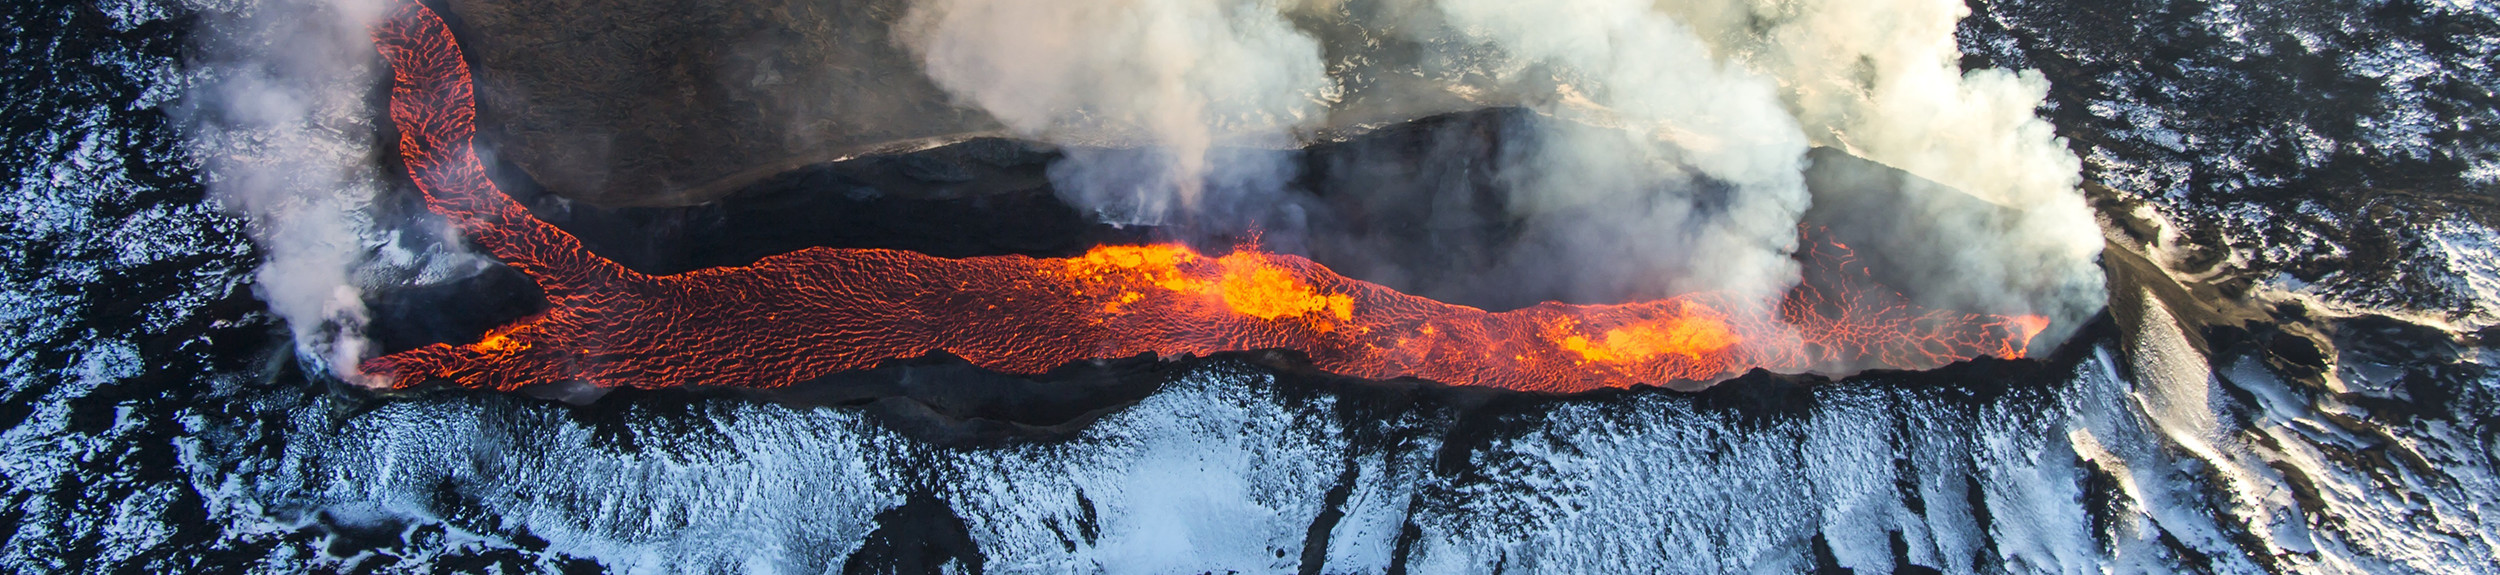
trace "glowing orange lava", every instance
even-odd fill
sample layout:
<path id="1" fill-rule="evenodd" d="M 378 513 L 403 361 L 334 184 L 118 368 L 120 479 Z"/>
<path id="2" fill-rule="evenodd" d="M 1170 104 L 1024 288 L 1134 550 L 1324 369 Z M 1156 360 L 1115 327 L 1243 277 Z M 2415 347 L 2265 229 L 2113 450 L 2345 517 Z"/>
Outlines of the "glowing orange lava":
<path id="1" fill-rule="evenodd" d="M 390 109 L 406 166 L 430 208 L 452 220 L 475 243 L 536 281 L 550 298 L 547 312 L 495 329 L 475 344 L 439 344 L 368 360 L 359 369 L 401 388 L 444 379 L 462 386 L 508 390 L 534 384 L 581 381 L 601 386 L 663 387 L 681 385 L 774 387 L 942 349 L 989 369 L 1033 374 L 1079 360 L 1266 349 L 1298 349 L 1327 371 L 1364 378 L 1416 377 L 1448 383 L 1555 392 L 1722 378 L 1756 367 L 1789 373 L 1876 363 L 1921 369 L 1982 355 L 2018 358 L 2048 320 L 1923 310 L 1875 286 L 1838 285 L 1798 289 L 1779 302 L 1744 302 L 1709 293 L 1620 305 L 1542 304 L 1500 314 L 1426 299 L 1338 275 L 1305 258 L 1244 249 L 1215 258 L 1179 245 L 1103 246 L 1075 258 L 984 257 L 945 259 L 895 250 L 812 248 L 762 259 L 754 264 L 659 276 L 637 273 L 589 251 L 573 236 L 532 216 L 489 181 L 473 148 L 473 87 L 460 50 L 433 11 L 405 2 L 374 33 L 395 74 Z M 1852 265 L 1845 252 L 1817 255 L 1829 265 Z"/>

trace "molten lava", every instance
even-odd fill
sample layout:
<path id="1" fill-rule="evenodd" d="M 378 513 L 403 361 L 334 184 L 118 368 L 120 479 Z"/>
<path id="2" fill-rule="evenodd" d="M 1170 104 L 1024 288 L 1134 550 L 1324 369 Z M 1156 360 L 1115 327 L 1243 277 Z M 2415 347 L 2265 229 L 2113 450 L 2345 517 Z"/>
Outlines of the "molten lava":
<path id="1" fill-rule="evenodd" d="M 435 380 L 504 391 L 535 384 L 583 380 L 598 386 L 780 386 L 942 349 L 989 369 L 1033 374 L 1078 360 L 1265 349 L 1296 349 L 1330 372 L 1365 378 L 1414 377 L 1456 384 L 1555 392 L 1723 378 L 1754 367 L 1791 372 L 1850 368 L 1871 361 L 1894 367 L 1929 367 L 1982 355 L 2019 358 L 2047 320 L 1922 310 L 1877 287 L 1839 284 L 1799 288 L 1778 302 L 1747 302 L 1709 293 L 1620 305 L 1544 304 L 1498 313 L 1426 299 L 1338 275 L 1307 259 L 1244 248 L 1217 258 L 1177 245 L 1104 246 L 1076 258 L 982 257 L 946 259 L 895 250 L 810 248 L 748 264 L 661 276 L 640 274 L 590 252 L 573 236 L 532 216 L 489 181 L 472 145 L 474 105 L 470 72 L 444 23 L 424 6 L 408 1 L 375 30 L 376 41 L 395 74 L 390 108 L 407 168 L 430 209 L 450 218 L 475 243 L 536 281 L 549 297 L 548 311 L 496 329 L 470 345 L 439 344 L 365 361 L 360 370 L 401 388 Z M 1825 266 L 1854 266 L 1845 252 L 1814 254 Z"/>

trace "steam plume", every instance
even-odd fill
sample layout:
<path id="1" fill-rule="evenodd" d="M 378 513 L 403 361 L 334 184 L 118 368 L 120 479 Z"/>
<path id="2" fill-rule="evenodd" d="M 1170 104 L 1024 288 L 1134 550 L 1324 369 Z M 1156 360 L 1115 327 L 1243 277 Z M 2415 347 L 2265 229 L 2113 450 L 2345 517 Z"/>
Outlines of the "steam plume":
<path id="1" fill-rule="evenodd" d="M 2080 193 L 2080 162 L 2035 110 L 2044 102 L 2049 85 L 2036 71 L 1960 70 L 1953 34 L 1957 22 L 1969 13 L 1966 4 L 1951 0 L 1811 0 L 1788 2 L 1723 0 L 1656 4 L 1702 30 L 1714 49 L 1781 78 L 1786 101 L 1817 145 L 1838 148 L 1951 188 L 1910 196 L 1916 202 L 1960 192 L 2008 209 L 2004 216 L 1932 212 L 1927 225 L 1909 231 L 1933 237 L 1924 253 L 1895 255 L 1906 264 L 1926 263 L 1926 270 L 1903 270 L 1916 285 L 1905 286 L 1935 305 L 1979 311 L 2048 313 L 2068 326 L 2102 306 L 2101 274 L 2093 262 L 2103 245 L 2099 227 Z M 1924 187 L 1924 182 L 1899 182 L 1895 186 Z"/>
<path id="2" fill-rule="evenodd" d="M 190 67 L 196 82 L 176 112 L 186 117 L 194 156 L 203 159 L 210 195 L 246 218 L 265 260 L 256 275 L 255 291 L 291 327 L 300 359 L 349 381 L 365 383 L 353 366 L 371 351 L 363 332 L 367 319 L 362 289 L 393 269 L 415 263 L 395 244 L 396 235 L 381 232 L 369 208 L 382 186 L 374 140 L 374 115 L 367 98 L 383 72 L 369 40 L 368 24 L 383 16 L 381 0 L 275 0 L 263 2 L 207 3 L 196 6 L 204 15 L 200 59 Z"/>
<path id="3" fill-rule="evenodd" d="M 1897 287 L 1930 305 L 1997 313 L 2046 313 L 2057 320 L 2048 340 L 2100 306 L 2099 231 L 2077 188 L 2079 164 L 2036 113 L 2048 87 L 2038 73 L 1958 69 L 1952 31 L 1967 9 L 1953 0 L 1796 1 L 1504 0 L 1178 0 L 1024 3 L 1001 0 L 921 0 L 903 35 L 939 84 L 1024 133 L 1062 144 L 1129 146 L 1129 151 L 1080 150 L 1053 172 L 1071 199 L 1129 221 L 1155 221 L 1173 210 L 1256 209 L 1256 201 L 1200 202 L 1209 173 L 1267 173 L 1233 181 L 1291 181 L 1290 165 L 1229 168 L 1208 164 L 1211 145 L 1301 143 L 1313 129 L 1351 129 L 1328 120 L 1448 112 L 1448 102 L 1527 108 L 1550 121 L 1533 123 L 1524 144 L 1498 158 L 1509 209 L 1526 230 L 1498 266 L 1572 285 L 1568 298 L 1614 302 L 1704 289 L 1769 297 L 1795 282 L 1794 236 L 1809 205 L 1807 148 L 1827 146 L 1901 170 L 1823 169 L 1816 194 L 1893 194 L 1906 217 L 1880 228 Z"/>
<path id="4" fill-rule="evenodd" d="M 1318 121 L 1336 92 L 1322 62 L 1317 41 L 1292 27 L 1271 0 L 1113 0 L 1093 2 L 1033 2 L 1017 0 L 930 0 L 914 4 L 900 35 L 940 85 L 1024 135 L 1075 146 L 1128 148 L 1071 151 L 1070 160 L 1052 171 L 1054 183 L 1073 200 L 1119 222 L 1159 223 L 1176 210 L 1195 206 L 1207 190 L 1210 152 L 1218 145 L 1276 148 L 1291 143 L 1283 134 Z M 1275 154 L 1236 154 L 1235 160 L 1266 165 L 1258 171 L 1274 174 L 1284 162 Z M 1249 174 L 1242 166 L 1231 166 L 1227 173 Z M 1264 190 L 1269 186 L 1218 190 Z"/>
<path id="5" fill-rule="evenodd" d="M 1768 78 L 1716 60 L 1691 30 L 1638 0 L 1564 0 L 1557 2 L 1446 0 L 1407 15 L 1408 28 L 1430 35 L 1422 39 L 1495 54 L 1484 67 L 1497 87 L 1517 100 L 1490 103 L 1527 105 L 1564 121 L 1536 123 L 1532 150 L 1503 170 L 1513 176 L 1511 208 L 1528 218 L 1533 257 L 1514 259 L 1509 265 L 1579 265 L 1600 272 L 1571 274 L 1584 286 L 1574 297 L 1599 300 L 1654 297 L 1701 290 L 1726 290 L 1763 299 L 1778 294 L 1795 280 L 1795 225 L 1809 201 L 1801 174 L 1807 142 L 1779 102 Z"/>

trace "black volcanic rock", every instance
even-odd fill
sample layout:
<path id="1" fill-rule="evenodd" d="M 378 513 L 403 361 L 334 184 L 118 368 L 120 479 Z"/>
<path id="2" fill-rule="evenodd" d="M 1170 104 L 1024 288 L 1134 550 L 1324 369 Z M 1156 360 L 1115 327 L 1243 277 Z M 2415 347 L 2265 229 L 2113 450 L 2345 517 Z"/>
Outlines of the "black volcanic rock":
<path id="1" fill-rule="evenodd" d="M 1179 368 L 1151 357 L 1071 364 L 1045 374 L 1026 376 L 986 370 L 940 351 L 925 357 L 888 362 L 870 370 L 840 373 L 783 388 L 741 392 L 758 398 L 792 405 L 861 407 L 867 410 L 886 426 L 919 441 L 950 447 L 979 447 L 1071 438 L 1096 419 L 1142 400 L 1179 372 Z"/>
<path id="2" fill-rule="evenodd" d="M 2442 246 L 2470 227 L 2500 227 L 2500 69 L 2489 64 L 2500 34 L 2489 6 L 2455 7 L 2410 0 L 2363 3 L 2074 2 L 2063 0 L 1969 0 L 1973 11 L 1956 32 L 1965 67 L 2036 68 L 2052 82 L 2043 114 L 2084 162 L 2085 178 L 2115 195 L 2146 204 L 2177 229 L 2181 271 L 2301 286 L 2339 304 L 2390 312 L 2417 312 L 2487 323 L 2500 312 L 2461 276 L 2481 262 L 2459 261 Z M 2104 210 L 2115 218 L 2131 218 L 2126 210 Z"/>
<path id="3" fill-rule="evenodd" d="M 907 4 L 899 0 L 627 2 L 449 0 L 453 23 L 478 75 L 481 124 L 512 161 L 566 197 L 606 205 L 680 205 L 705 201 L 786 170 L 885 147 L 996 129 L 986 115 L 949 104 L 947 95 L 922 75 L 913 59 L 888 36 Z"/>
<path id="4" fill-rule="evenodd" d="M 878 529 L 870 533 L 859 549 L 844 561 L 842 572 L 846 575 L 885 575 L 959 573 L 980 574 L 987 559 L 974 542 L 963 520 L 942 500 L 927 494 L 915 494 L 902 505 L 881 513 L 876 517 Z"/>

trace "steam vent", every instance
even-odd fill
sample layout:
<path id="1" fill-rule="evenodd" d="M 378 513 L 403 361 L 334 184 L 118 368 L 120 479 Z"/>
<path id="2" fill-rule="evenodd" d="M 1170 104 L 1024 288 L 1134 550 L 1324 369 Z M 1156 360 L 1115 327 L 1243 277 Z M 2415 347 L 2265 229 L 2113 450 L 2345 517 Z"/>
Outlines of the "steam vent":
<path id="1" fill-rule="evenodd" d="M 0 406 L 0 573 L 2500 573 L 2500 167 L 2500 7 L 2478 2 L 2091 2 L 2076 0 L 771 0 L 559 2 L 496 0 L 28 0 L 10 5 L 1 312 L 7 398 Z"/>

